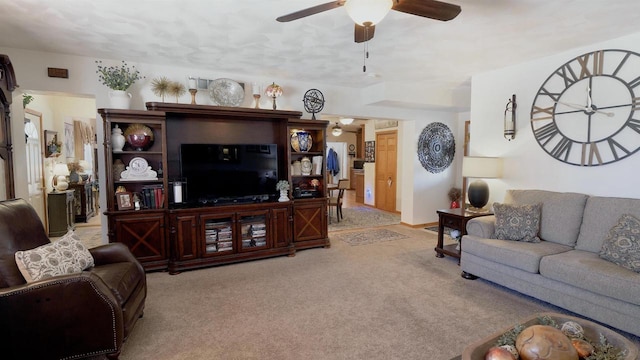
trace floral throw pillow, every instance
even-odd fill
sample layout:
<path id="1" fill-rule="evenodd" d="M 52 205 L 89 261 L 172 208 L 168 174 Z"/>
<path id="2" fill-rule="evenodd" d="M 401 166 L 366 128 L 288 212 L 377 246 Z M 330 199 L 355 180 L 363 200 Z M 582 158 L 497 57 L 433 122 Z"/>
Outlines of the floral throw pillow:
<path id="1" fill-rule="evenodd" d="M 640 220 L 629 214 L 626 214 L 621 217 L 616 225 L 610 230 L 607 238 L 604 242 L 599 254 L 601 258 L 612 262 L 618 265 L 639 273 L 640 273 Z"/>
<path id="2" fill-rule="evenodd" d="M 70 231 L 57 241 L 29 250 L 15 252 L 15 259 L 21 273 L 28 283 L 56 276 L 77 273 L 94 266 L 94 260 L 91 254 L 72 231 Z"/>
<path id="3" fill-rule="evenodd" d="M 494 238 L 505 240 L 510 240 L 528 242 L 540 242 L 539 234 L 542 204 L 526 205 L 517 205 L 494 203 L 493 207 L 496 220 Z"/>

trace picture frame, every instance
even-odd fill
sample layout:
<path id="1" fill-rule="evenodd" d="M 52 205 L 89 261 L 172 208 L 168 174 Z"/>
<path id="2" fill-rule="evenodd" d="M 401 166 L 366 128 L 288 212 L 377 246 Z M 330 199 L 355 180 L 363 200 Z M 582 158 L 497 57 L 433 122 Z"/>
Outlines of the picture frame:
<path id="1" fill-rule="evenodd" d="M 75 158 L 75 154 L 74 133 L 74 126 L 72 123 L 68 123 L 64 122 L 64 149 L 66 158 Z"/>
<path id="2" fill-rule="evenodd" d="M 134 208 L 134 204 L 133 197 L 131 192 L 120 192 L 116 194 L 117 206 L 118 210 L 130 210 Z"/>
<path id="3" fill-rule="evenodd" d="M 48 130 L 44 130 L 45 150 L 45 157 L 59 156 L 61 151 L 61 147 L 57 137 L 57 131 Z"/>
<path id="4" fill-rule="evenodd" d="M 364 161 L 367 162 L 375 162 L 375 141 L 365 141 L 364 157 Z"/>
<path id="5" fill-rule="evenodd" d="M 398 127 L 398 120 L 375 120 L 374 122 L 374 126 L 376 130 L 391 128 Z"/>

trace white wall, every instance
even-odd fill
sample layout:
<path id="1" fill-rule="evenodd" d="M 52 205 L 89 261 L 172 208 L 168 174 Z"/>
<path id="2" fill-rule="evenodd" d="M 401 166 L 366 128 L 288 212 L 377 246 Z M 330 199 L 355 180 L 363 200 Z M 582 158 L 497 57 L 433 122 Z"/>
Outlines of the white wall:
<path id="1" fill-rule="evenodd" d="M 454 114 L 441 113 L 414 106 L 396 107 L 393 103 L 401 103 L 399 96 L 390 97 L 390 89 L 376 87 L 362 90 L 296 81 L 284 81 L 246 73 L 238 74 L 221 73 L 210 69 L 197 69 L 128 62 L 129 66 L 134 64 L 146 78 L 134 84 L 129 91 L 133 94 L 132 108 L 143 110 L 145 102 L 161 100 L 151 92 L 150 83 L 154 78 L 163 76 L 176 81 L 186 81 L 188 75 L 212 79 L 226 77 L 247 84 L 245 99 L 241 107 L 253 107 L 250 84 L 256 82 L 264 87 L 274 81 L 284 87 L 284 95 L 278 99 L 278 109 L 303 111 L 303 118 L 311 118 L 310 114 L 305 113 L 301 99 L 308 88 L 318 88 L 324 93 L 326 102 L 324 110 L 329 114 L 348 114 L 355 117 L 399 120 L 403 121 L 417 121 L 421 126 L 413 126 L 418 133 L 431 121 L 442 121 L 453 127 Z M 0 47 L 0 53 L 8 55 L 13 63 L 20 89 L 84 95 L 95 98 L 97 108 L 109 107 L 108 89 L 97 80 L 95 59 L 91 58 Z M 446 193 L 452 182 L 451 175 L 427 177 L 424 170 L 417 162 L 417 136 L 414 131 L 405 131 L 403 127 L 399 127 L 399 152 L 403 158 L 399 166 L 399 183 L 406 185 L 399 190 L 397 206 L 403 211 L 402 221 L 409 224 L 431 222 L 437 219 L 435 209 L 447 206 Z M 374 163 L 366 163 L 365 168 L 365 204 L 375 205 Z M 460 105 L 451 95 L 420 93 L 411 97 L 423 100 L 428 96 L 430 103 L 441 106 Z M 100 173 L 104 173 L 102 147 L 103 131 L 100 117 L 96 114 L 98 142 L 98 165 Z M 47 67 L 69 68 L 69 79 L 47 78 Z M 210 104 L 207 91 L 199 91 L 196 98 L 198 104 Z M 375 140 L 374 126 L 366 126 L 365 140 Z M 270 99 L 262 96 L 261 107 L 271 108 Z M 121 60 L 102 59 L 105 65 L 117 65 Z M 179 103 L 190 103 L 190 95 L 186 94 L 179 99 Z M 106 199 L 101 191 L 101 207 L 105 209 Z M 405 203 L 412 203 L 415 197 L 416 205 L 407 207 Z M 105 184 L 101 182 L 99 187 L 104 188 Z M 315 114 L 319 119 L 322 114 Z M 424 202 L 431 204 L 425 207 Z M 413 168 L 417 163 L 419 168 Z"/>
<path id="2" fill-rule="evenodd" d="M 633 35 L 566 51 L 562 53 L 515 66 L 476 75 L 472 81 L 471 109 L 471 131 L 470 154 L 481 156 L 499 156 L 504 158 L 504 178 L 488 181 L 492 192 L 490 202 L 503 200 L 506 189 L 513 188 L 530 188 L 577 192 L 595 195 L 640 198 L 640 188 L 637 180 L 640 157 L 638 153 L 614 163 L 602 166 L 584 167 L 569 165 L 554 159 L 543 150 L 534 139 L 529 121 L 532 103 L 537 92 L 549 75 L 563 64 L 581 54 L 595 50 L 610 49 L 622 49 L 640 52 L 640 32 Z M 506 103 L 513 93 L 517 95 L 517 132 L 515 140 L 509 142 L 502 137 L 503 113 Z M 640 69 L 636 70 L 640 76 Z"/>

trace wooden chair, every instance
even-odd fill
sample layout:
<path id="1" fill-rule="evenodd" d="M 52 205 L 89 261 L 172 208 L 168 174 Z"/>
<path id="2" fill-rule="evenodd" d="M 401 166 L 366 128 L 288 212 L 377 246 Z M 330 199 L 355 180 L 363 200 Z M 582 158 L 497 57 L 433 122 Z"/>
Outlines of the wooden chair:
<path id="1" fill-rule="evenodd" d="M 338 223 L 343 217 L 342 208 L 344 193 L 347 188 L 348 190 L 348 179 L 339 179 L 338 182 L 338 186 L 337 188 L 338 192 L 337 196 L 330 196 L 328 200 L 329 212 L 329 221 L 331 221 L 331 214 L 332 212 L 331 210 L 334 206 L 336 209 L 336 216 Z"/>

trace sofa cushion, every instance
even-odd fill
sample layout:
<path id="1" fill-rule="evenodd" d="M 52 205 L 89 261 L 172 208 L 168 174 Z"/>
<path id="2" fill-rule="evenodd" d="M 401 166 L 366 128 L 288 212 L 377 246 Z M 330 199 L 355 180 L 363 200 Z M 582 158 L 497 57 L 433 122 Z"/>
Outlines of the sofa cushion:
<path id="1" fill-rule="evenodd" d="M 505 203 L 518 204 L 533 204 L 542 203 L 540 231 L 539 237 L 544 240 L 571 246 L 575 245 L 577 240 L 581 224 L 586 201 L 588 196 L 584 194 L 555 192 L 543 190 L 508 190 L 505 197 Z"/>
<path id="2" fill-rule="evenodd" d="M 609 235 L 605 241 L 599 254 L 601 258 L 607 260 L 636 272 L 640 272 L 640 220 L 629 214 L 626 214 L 621 217 L 616 225 L 610 230 Z"/>
<path id="3" fill-rule="evenodd" d="M 568 251 L 572 249 L 568 246 L 551 242 L 542 241 L 538 243 L 520 242 L 496 239 L 488 239 L 467 235 L 462 238 L 461 248 L 463 252 L 462 257 L 464 258 L 464 253 L 470 253 L 478 257 L 523 270 L 532 273 L 539 273 L 539 263 L 544 256 Z"/>
<path id="4" fill-rule="evenodd" d="M 587 251 L 574 250 L 549 256 L 543 258 L 540 264 L 540 272 L 542 276 L 567 284 L 587 290 L 594 293 L 628 302 L 640 306 L 640 276 L 636 273 L 601 258 L 595 253 Z"/>
<path id="5" fill-rule="evenodd" d="M 629 214 L 640 219 L 640 199 L 621 198 L 609 197 L 600 197 L 592 196 L 587 201 L 584 211 L 584 215 L 579 237 L 576 245 L 576 249 L 599 253 L 605 240 L 608 236 L 609 231 L 616 225 L 623 214 Z"/>
<path id="6" fill-rule="evenodd" d="M 538 235 L 540 227 L 540 214 L 541 204 L 527 205 L 518 205 L 494 203 L 493 208 L 495 215 L 495 238 L 505 240 L 509 240 L 529 242 L 540 242 Z"/>
<path id="7" fill-rule="evenodd" d="M 27 282 L 32 282 L 56 276 L 78 273 L 85 269 L 94 266 L 94 259 L 90 253 L 74 234 L 72 230 L 60 239 L 52 243 L 40 246 L 34 249 L 16 252 L 15 257 L 16 263 L 20 271 Z"/>

